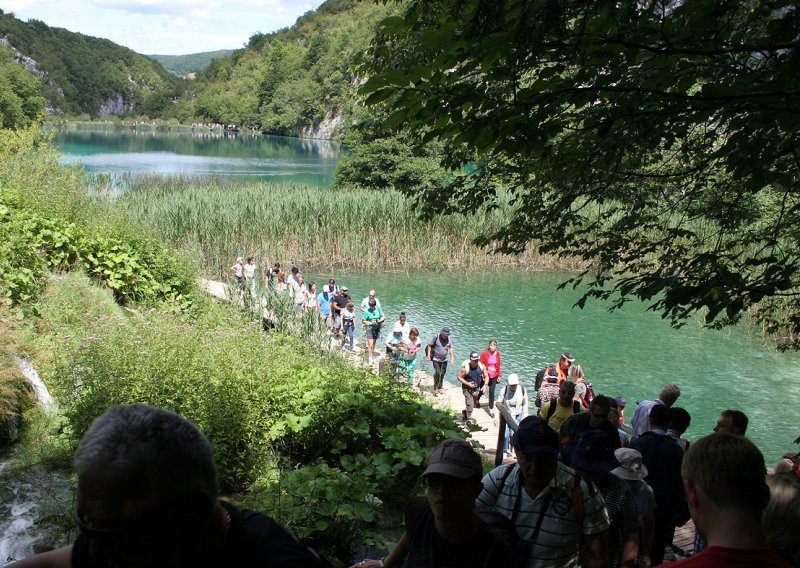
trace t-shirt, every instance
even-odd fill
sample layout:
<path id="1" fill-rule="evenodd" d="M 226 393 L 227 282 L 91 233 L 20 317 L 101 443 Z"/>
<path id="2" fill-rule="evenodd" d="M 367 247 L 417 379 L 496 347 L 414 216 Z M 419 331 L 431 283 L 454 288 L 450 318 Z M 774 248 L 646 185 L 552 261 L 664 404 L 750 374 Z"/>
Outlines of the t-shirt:
<path id="1" fill-rule="evenodd" d="M 244 275 L 248 280 L 253 279 L 255 272 L 256 268 L 256 264 L 249 264 L 249 263 L 244 265 L 243 269 Z"/>
<path id="2" fill-rule="evenodd" d="M 362 301 L 360 305 L 361 309 L 366 310 L 369 308 L 369 302 L 370 298 L 371 297 L 367 296 Z M 381 308 L 381 304 L 379 299 L 375 296 L 376 308 Z"/>
<path id="3" fill-rule="evenodd" d="M 452 348 L 452 341 L 449 336 L 442 342 L 440 334 L 437 334 L 431 341 L 429 344 L 432 347 L 431 352 L 432 360 L 439 362 L 447 362 L 449 350 Z"/>
<path id="4" fill-rule="evenodd" d="M 565 407 L 558 403 L 558 399 L 554 399 L 540 407 L 539 415 L 542 419 L 546 420 L 548 425 L 558 433 L 562 424 L 569 418 L 575 414 L 574 403 L 571 401 L 569 405 Z M 546 418 L 551 408 L 551 404 L 554 404 L 554 408 L 553 413 L 549 419 Z"/>
<path id="5" fill-rule="evenodd" d="M 330 305 L 333 298 L 329 293 L 322 292 L 317 295 L 317 302 L 320 308 L 321 315 L 326 316 L 330 315 L 331 311 Z"/>
<path id="6" fill-rule="evenodd" d="M 376 306 L 374 309 L 368 309 L 363 313 L 362 317 L 362 321 L 371 322 L 376 322 L 385 316 L 381 308 Z"/>
<path id="7" fill-rule="evenodd" d="M 349 308 L 345 307 L 341 312 L 342 320 L 342 327 L 354 326 L 355 314 L 355 308 Z"/>
<path id="8" fill-rule="evenodd" d="M 472 384 L 473 389 L 481 386 L 485 379 L 485 373 L 481 363 L 479 361 L 474 369 L 470 365 L 470 360 L 468 359 L 462 363 L 461 369 L 465 372 L 464 380 Z"/>
<path id="9" fill-rule="evenodd" d="M 227 534 L 217 549 L 208 554 L 202 563 L 195 564 L 200 568 L 216 568 L 222 566 L 232 566 L 248 568 L 302 568 L 329 567 L 330 565 L 315 552 L 302 544 L 290 533 L 274 520 L 263 514 L 241 509 L 222 501 L 222 505 L 229 513 L 231 521 Z M 73 568 L 110 568 L 106 562 L 92 562 L 90 555 L 91 536 L 79 535 L 73 548 L 71 561 Z M 170 530 L 164 530 L 165 546 L 169 546 Z"/>
<path id="10" fill-rule="evenodd" d="M 333 301 L 334 305 L 340 309 L 338 310 L 333 310 L 333 313 L 339 313 L 339 310 L 346 308 L 347 304 L 351 299 L 349 295 L 339 294 L 334 297 Z"/>
<path id="11" fill-rule="evenodd" d="M 407 361 L 411 361 L 415 359 L 418 351 L 420 347 L 421 343 L 418 337 L 412 341 L 409 337 L 404 337 L 403 342 L 407 350 L 407 351 L 399 353 L 399 358 Z"/>
<path id="12" fill-rule="evenodd" d="M 482 518 L 473 538 L 466 543 L 452 544 L 441 538 L 436 528 L 433 515 L 426 497 L 417 497 L 410 502 L 406 510 L 406 529 L 409 542 L 409 549 L 402 567 L 408 568 L 507 568 L 514 565 L 514 528 L 508 519 L 502 517 L 495 522 L 502 525 L 502 530 L 493 530 Z M 490 512 L 485 513 L 489 515 L 497 515 Z"/>
<path id="13" fill-rule="evenodd" d="M 702 552 L 684 560 L 673 563 L 670 567 L 717 568 L 746 568 L 750 567 L 769 568 L 790 568 L 790 564 L 783 559 L 777 552 L 772 549 L 753 550 L 737 549 L 714 546 L 710 546 Z"/>
<path id="14" fill-rule="evenodd" d="M 579 566 L 579 546 L 582 535 L 592 535 L 608 530 L 609 522 L 601 493 L 595 489 L 590 490 L 585 480 L 579 481 L 584 513 L 583 522 L 579 525 L 573 506 L 572 493 L 576 477 L 576 472 L 559 461 L 553 479 L 535 498 L 530 496 L 521 484 L 520 469 L 516 464 L 509 464 L 496 468 L 483 477 L 483 489 L 476 501 L 476 506 L 491 508 L 511 519 L 517 500 L 521 500 L 515 522 L 518 538 L 531 541 L 539 515 L 545 515 L 536 542 L 531 544 L 526 567 L 571 568 Z M 508 467 L 513 468 L 500 492 L 500 482 Z M 551 499 L 544 499 L 549 492 Z"/>
<path id="15" fill-rule="evenodd" d="M 604 483 L 600 485 L 609 518 L 610 525 L 608 537 L 608 544 L 609 566 L 615 568 L 620 565 L 621 555 L 625 536 L 638 533 L 640 524 L 639 520 L 640 516 L 635 495 L 630 485 L 625 481 L 613 475 L 609 474 Z"/>

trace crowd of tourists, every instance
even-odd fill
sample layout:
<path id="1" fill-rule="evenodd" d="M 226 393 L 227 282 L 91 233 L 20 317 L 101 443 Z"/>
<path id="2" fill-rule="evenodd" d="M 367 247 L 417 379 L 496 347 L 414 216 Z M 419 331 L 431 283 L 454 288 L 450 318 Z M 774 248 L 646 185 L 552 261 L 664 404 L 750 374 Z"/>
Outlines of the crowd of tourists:
<path id="1" fill-rule="evenodd" d="M 762 452 L 746 437 L 748 418 L 742 410 L 722 409 L 716 424 L 708 424 L 709 435 L 693 443 L 683 436 L 691 424 L 691 411 L 675 405 L 682 391 L 675 383 L 664 386 L 657 398 L 639 402 L 629 420 L 626 416 L 627 398 L 598 394 L 571 352 L 563 352 L 558 361 L 538 371 L 530 394 L 516 373 L 504 377 L 497 341 L 491 339 L 483 352 L 472 351 L 455 374 L 465 400 L 460 419 L 468 424 L 485 395 L 486 411 L 496 420 L 498 410 L 518 428 L 506 427 L 504 451 L 508 462 L 484 475 L 481 460 L 469 443 L 447 439 L 433 451 L 421 480 L 427 496 L 409 502 L 402 536 L 386 559 L 361 561 L 360 567 L 427 566 L 655 566 L 673 558 L 686 566 L 800 566 L 800 455 L 788 454 L 767 474 Z M 414 381 L 414 360 L 421 351 L 433 365 L 433 395 L 441 394 L 448 367 L 457 361 L 450 327 L 443 327 L 425 344 L 402 312 L 384 343 L 388 359 L 401 377 Z M 346 288 L 331 280 L 310 300 L 313 283 L 304 288 L 301 275 L 294 270 L 284 279 L 278 271 L 270 288 L 294 296 L 298 310 L 316 309 L 347 348 L 352 349 L 355 305 Z M 366 336 L 367 356 L 372 360 L 387 318 L 374 289 L 357 305 Z M 675 530 L 693 518 L 696 532 L 691 555 L 673 545 Z"/>

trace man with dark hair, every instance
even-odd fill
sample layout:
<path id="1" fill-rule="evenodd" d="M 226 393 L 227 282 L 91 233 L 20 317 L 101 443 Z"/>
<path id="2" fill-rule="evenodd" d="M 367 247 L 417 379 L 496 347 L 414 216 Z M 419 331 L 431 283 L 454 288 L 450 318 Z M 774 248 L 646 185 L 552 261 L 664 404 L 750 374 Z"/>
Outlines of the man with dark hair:
<path id="1" fill-rule="evenodd" d="M 405 531 L 389 555 L 382 560 L 365 560 L 354 566 L 366 568 L 425 567 L 458 568 L 504 568 L 515 566 L 514 553 L 516 538 L 514 525 L 504 516 L 490 511 L 475 511 L 475 500 L 482 488 L 483 465 L 480 457 L 467 441 L 459 439 L 447 439 L 440 443 L 431 454 L 421 480 L 427 496 L 414 498 L 407 506 L 405 514 Z"/>
<path id="2" fill-rule="evenodd" d="M 581 412 L 581 406 L 579 401 L 574 399 L 575 389 L 575 384 L 569 381 L 563 381 L 559 387 L 557 398 L 550 400 L 548 404 L 542 406 L 538 414 L 554 431 L 558 432 L 562 424 L 572 416 Z"/>
<path id="3" fill-rule="evenodd" d="M 512 439 L 518 463 L 500 466 L 483 477 L 483 490 L 477 498 L 477 505 L 494 509 L 511 520 L 516 527 L 517 535 L 524 543 L 518 559 L 526 567 L 577 567 L 579 563 L 579 550 L 582 544 L 587 553 L 587 565 L 593 568 L 607 565 L 606 534 L 609 524 L 602 496 L 591 484 L 582 479 L 569 467 L 558 461 L 559 444 L 557 435 L 540 417 L 530 416 L 521 421 Z"/>
<path id="4" fill-rule="evenodd" d="M 598 395 L 593 400 L 586 413 L 580 413 L 568 418 L 562 425 L 559 432 L 562 446 L 571 446 L 576 444 L 581 434 L 591 429 L 601 430 L 608 438 L 610 447 L 614 450 L 622 446 L 617 428 L 610 423 L 609 418 L 611 407 L 611 399 L 603 395 Z M 562 458 L 568 463 L 570 455 L 569 451 L 562 454 Z"/>
<path id="5" fill-rule="evenodd" d="M 240 509 L 217 498 L 217 474 L 209 441 L 196 426 L 174 413 L 159 408 L 136 404 L 114 407 L 95 420 L 83 437 L 75 455 L 74 464 L 78 479 L 76 519 L 80 532 L 73 545 L 31 557 L 14 564 L 18 568 L 52 567 L 95 568 L 136 566 L 161 567 L 269 566 L 298 568 L 328 566 L 316 553 L 305 547 L 274 520 L 262 514 Z"/>
<path id="6" fill-rule="evenodd" d="M 340 329 L 342 329 L 342 313 L 347 307 L 348 302 L 352 301 L 349 295 L 349 291 L 347 286 L 342 286 L 339 292 L 334 295 L 333 300 L 330 305 L 331 310 L 332 332 L 335 338 L 339 338 Z"/>
<path id="7" fill-rule="evenodd" d="M 691 515 L 697 529 L 703 537 L 707 547 L 704 551 L 688 559 L 675 563 L 674 566 L 715 567 L 747 567 L 788 568 L 789 564 L 768 545 L 762 529 L 762 514 L 770 498 L 770 492 L 766 482 L 764 457 L 756 446 L 745 437 L 724 432 L 719 432 L 696 441 L 687 451 L 682 466 L 682 471 Z"/>
<path id="8" fill-rule="evenodd" d="M 714 432 L 725 432 L 736 435 L 745 436 L 749 421 L 748 417 L 741 411 L 729 409 L 722 412 L 714 428 Z"/>
<path id="9" fill-rule="evenodd" d="M 669 424 L 669 407 L 664 404 L 654 406 L 649 414 L 651 429 L 631 441 L 630 447 L 641 452 L 642 461 L 649 473 L 645 480 L 653 490 L 656 501 L 656 509 L 654 513 L 654 530 L 651 550 L 649 554 L 653 566 L 661 564 L 664 558 L 667 537 L 676 520 L 685 509 L 686 498 L 681 477 L 681 464 L 684 453 L 675 440 L 665 434 Z"/>
<path id="10" fill-rule="evenodd" d="M 680 388 L 674 384 L 668 384 L 663 387 L 657 400 L 646 400 L 639 403 L 631 421 L 632 435 L 635 438 L 650 430 L 649 415 L 653 407 L 663 405 L 669 408 L 676 402 L 680 395 Z"/>

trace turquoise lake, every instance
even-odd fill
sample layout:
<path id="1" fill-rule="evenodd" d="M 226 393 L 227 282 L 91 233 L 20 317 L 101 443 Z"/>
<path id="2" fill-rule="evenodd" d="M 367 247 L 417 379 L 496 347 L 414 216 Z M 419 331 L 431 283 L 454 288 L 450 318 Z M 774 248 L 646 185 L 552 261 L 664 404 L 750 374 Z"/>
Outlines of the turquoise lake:
<path id="1" fill-rule="evenodd" d="M 681 387 L 683 393 L 677 404 L 692 413 L 691 440 L 711 432 L 721 409 L 741 409 L 751 418 L 748 435 L 760 446 L 770 466 L 785 452 L 798 449 L 793 441 L 800 433 L 795 414 L 800 402 L 800 353 L 774 353 L 760 337 L 747 334 L 743 329 L 706 330 L 695 320 L 676 330 L 643 304 L 629 303 L 622 310 L 609 313 L 605 304 L 590 300 L 583 311 L 572 307 L 581 292 L 555 289 L 569 275 L 515 270 L 435 273 L 355 273 L 300 266 L 308 278 L 321 284 L 330 277 L 351 287 L 352 295 L 359 303 L 371 287 L 376 289 L 391 322 L 405 309 L 411 324 L 419 328 L 425 343 L 444 325 L 452 327 L 458 365 L 472 350 L 483 351 L 491 338 L 498 339 L 505 376 L 516 371 L 529 386 L 537 369 L 569 350 L 575 355 L 598 393 L 628 398 L 627 417 L 632 417 L 636 401 L 655 398 L 663 385 L 672 381 Z M 243 176 L 311 185 L 324 190 L 332 184 L 332 173 L 341 151 L 338 145 L 329 142 L 258 136 L 173 134 L 148 131 L 144 133 L 110 130 L 61 132 L 56 138 L 65 162 L 80 162 L 92 173 L 116 175 L 202 175 Z M 456 369 L 448 369 L 447 379 L 454 381 Z"/>

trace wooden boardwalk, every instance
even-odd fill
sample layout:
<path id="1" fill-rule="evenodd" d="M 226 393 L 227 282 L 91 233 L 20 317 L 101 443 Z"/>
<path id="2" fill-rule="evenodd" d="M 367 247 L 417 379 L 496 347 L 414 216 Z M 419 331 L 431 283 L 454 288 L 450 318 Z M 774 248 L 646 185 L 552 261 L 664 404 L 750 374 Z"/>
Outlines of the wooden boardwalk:
<path id="1" fill-rule="evenodd" d="M 489 413 L 488 400 L 488 392 L 481 399 L 481 407 L 474 410 L 472 416 L 476 423 L 469 427 L 464 426 L 461 413 L 465 406 L 461 388 L 452 382 L 459 370 L 458 361 L 456 365 L 449 365 L 443 388 L 445 392 L 441 395 L 433 395 L 433 376 L 421 370 L 416 370 L 411 388 L 420 393 L 436 407 L 453 413 L 457 424 L 469 432 L 468 437 L 479 444 L 480 451 L 488 463 L 495 463 L 499 431 L 500 419 L 499 412 L 495 412 L 496 417 L 492 418 Z M 378 356 L 373 358 L 372 363 L 367 363 L 360 341 L 356 337 L 356 348 L 351 358 L 353 365 L 361 367 L 370 367 L 376 374 L 389 362 L 384 354 L 383 345 L 375 345 Z M 691 520 L 682 527 L 676 529 L 673 545 L 687 555 L 692 555 L 695 529 Z M 228 286 L 224 283 L 201 279 L 199 285 L 210 294 L 222 300 L 230 300 L 227 292 Z M 668 547 L 665 562 L 683 559 L 684 555 L 675 555 Z M 513 458 L 503 457 L 503 463 L 513 462 Z M 536 409 L 531 398 L 529 402 L 531 410 Z M 499 386 L 495 394 L 499 396 Z"/>

